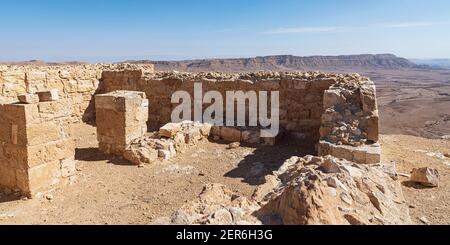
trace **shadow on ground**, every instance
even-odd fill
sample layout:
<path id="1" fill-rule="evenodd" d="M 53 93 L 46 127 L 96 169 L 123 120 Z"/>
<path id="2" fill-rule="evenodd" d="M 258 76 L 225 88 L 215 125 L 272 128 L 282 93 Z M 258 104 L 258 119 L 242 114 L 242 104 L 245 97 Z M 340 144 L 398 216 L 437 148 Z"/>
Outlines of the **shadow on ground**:
<path id="1" fill-rule="evenodd" d="M 294 156 L 304 157 L 303 156 L 316 154 L 314 147 L 314 144 L 309 144 L 306 142 L 302 143 L 297 139 L 296 139 L 291 136 L 285 136 L 276 146 L 256 146 L 256 150 L 251 154 L 247 156 L 241 161 L 239 162 L 238 167 L 225 174 L 225 177 L 236 178 L 242 178 L 244 182 L 255 186 L 260 185 L 265 183 L 265 176 L 272 174 L 272 172 L 278 170 L 286 160 Z"/>
<path id="2" fill-rule="evenodd" d="M 116 165 L 125 166 L 134 166 L 127 161 L 127 160 L 117 157 L 109 155 L 99 152 L 99 148 L 90 147 L 88 148 L 77 148 L 75 152 L 75 160 L 85 161 L 89 162 L 106 161 L 109 163 Z"/>

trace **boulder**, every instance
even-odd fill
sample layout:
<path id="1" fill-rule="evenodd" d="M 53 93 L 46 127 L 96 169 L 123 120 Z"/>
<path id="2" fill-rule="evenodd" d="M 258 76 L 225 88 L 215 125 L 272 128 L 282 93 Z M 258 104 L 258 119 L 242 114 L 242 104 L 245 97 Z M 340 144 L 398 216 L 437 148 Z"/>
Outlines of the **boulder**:
<path id="1" fill-rule="evenodd" d="M 438 170 L 426 167 L 424 168 L 416 168 L 412 170 L 412 172 L 410 180 L 412 182 L 418 183 L 424 186 L 431 187 L 438 187 L 439 185 L 439 174 Z"/>

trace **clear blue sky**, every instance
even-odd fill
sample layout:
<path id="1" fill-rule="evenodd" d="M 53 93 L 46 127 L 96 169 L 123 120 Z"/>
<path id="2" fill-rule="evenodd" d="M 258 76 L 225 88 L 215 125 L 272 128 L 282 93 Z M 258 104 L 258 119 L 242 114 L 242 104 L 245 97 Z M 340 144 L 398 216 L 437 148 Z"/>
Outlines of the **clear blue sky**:
<path id="1" fill-rule="evenodd" d="M 311 55 L 327 55 L 373 53 L 391 53 L 410 58 L 450 58 L 450 1 L 445 0 L 252 0 L 0 0 L 0 60 L 16 60 L 43 59 L 52 61 L 77 60 L 96 62 L 143 58 L 156 59 L 169 59 L 227 57 L 241 57 L 276 54 Z"/>

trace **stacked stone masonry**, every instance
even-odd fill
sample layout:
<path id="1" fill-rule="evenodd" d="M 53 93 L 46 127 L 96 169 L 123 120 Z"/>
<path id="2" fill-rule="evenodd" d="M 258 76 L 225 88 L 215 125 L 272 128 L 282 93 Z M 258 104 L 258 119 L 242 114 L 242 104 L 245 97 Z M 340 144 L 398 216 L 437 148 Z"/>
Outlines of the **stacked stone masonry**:
<path id="1" fill-rule="evenodd" d="M 117 91 L 109 93 L 95 96 L 95 102 L 97 126 L 97 136 L 99 143 L 99 151 L 108 154 L 122 155 L 127 147 L 134 139 L 142 137 L 147 132 L 148 110 L 149 105 L 145 95 L 143 92 L 122 91 Z"/>
<path id="2" fill-rule="evenodd" d="M 67 100 L 56 100 L 58 101 L 39 102 L 31 104 L 14 104 L 0 105 L 0 188 L 16 191 L 28 196 L 32 196 L 38 192 L 47 190 L 49 187 L 59 182 L 72 176 L 75 170 L 75 144 L 70 131 L 71 101 Z"/>
<path id="3" fill-rule="evenodd" d="M 154 132 L 170 122 L 172 110 L 178 105 L 170 103 L 174 91 L 187 91 L 194 98 L 194 85 L 200 83 L 204 94 L 208 91 L 218 91 L 226 98 L 226 91 L 261 92 L 280 91 L 280 123 L 282 132 L 295 135 L 298 139 L 318 145 L 319 156 L 331 155 L 360 163 L 379 163 L 381 152 L 378 142 L 379 120 L 375 89 L 373 82 L 356 74 L 330 74 L 318 72 L 264 72 L 235 74 L 205 73 L 153 72 L 153 65 L 139 65 L 119 64 L 114 65 L 24 66 L 0 66 L 0 87 L 1 123 L 8 126 L 0 128 L 0 135 L 2 143 L 0 154 L 1 185 L 14 187 L 30 193 L 40 188 L 41 184 L 35 184 L 21 180 L 40 171 L 45 173 L 35 175 L 45 176 L 50 165 L 58 165 L 61 171 L 61 160 L 73 158 L 73 154 L 64 154 L 53 157 L 44 158 L 61 151 L 65 152 L 65 147 L 73 148 L 73 143 L 62 142 L 70 139 L 70 134 L 64 133 L 69 123 L 84 121 L 98 124 L 100 148 L 105 152 L 115 154 L 122 154 L 132 142 L 141 139 L 146 131 L 145 122 Z M 262 139 L 257 137 L 258 128 L 250 129 L 244 128 L 212 127 L 210 135 L 229 141 L 240 141 L 252 143 L 274 144 L 277 139 Z M 34 161 L 28 153 L 36 147 L 45 147 L 55 143 L 55 149 L 45 150 L 50 153 L 38 157 L 46 160 Z M 33 137 L 40 138 L 44 135 L 55 136 L 38 143 L 21 142 L 21 138 Z M 16 157 L 11 152 L 19 150 L 27 152 Z M 138 96 L 128 96 L 129 92 L 122 91 L 135 91 Z M 102 95 L 116 91 L 121 95 Z M 58 99 L 54 95 L 55 90 L 59 90 Z M 50 182 L 53 178 L 45 177 L 45 181 Z M 115 116 L 118 120 L 110 120 Z M 60 132 L 58 136 L 53 130 Z M 204 104 L 205 109 L 210 105 Z M 35 131 L 37 124 L 39 129 Z"/>

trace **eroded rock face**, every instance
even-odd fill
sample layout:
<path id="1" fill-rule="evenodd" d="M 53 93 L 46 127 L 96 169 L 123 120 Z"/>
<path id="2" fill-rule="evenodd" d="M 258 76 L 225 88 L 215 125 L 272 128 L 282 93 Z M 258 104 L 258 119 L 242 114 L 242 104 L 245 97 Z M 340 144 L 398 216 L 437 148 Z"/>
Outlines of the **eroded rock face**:
<path id="1" fill-rule="evenodd" d="M 253 196 L 250 200 L 236 195 L 221 185 L 208 185 L 198 199 L 192 203 L 185 206 L 170 218 L 165 218 L 166 223 L 180 224 L 207 224 L 240 224 L 244 223 L 261 224 L 312 225 L 328 225 L 349 224 L 353 225 L 392 224 L 408 224 L 412 223 L 409 215 L 409 211 L 396 175 L 393 171 L 392 167 L 384 165 L 362 165 L 328 156 L 324 157 L 308 156 L 304 158 L 294 157 L 290 159 L 277 171 L 266 177 L 266 183 L 258 187 Z M 243 214 L 239 222 L 231 218 L 224 210 L 230 211 L 238 208 Z"/>
<path id="2" fill-rule="evenodd" d="M 283 166 L 281 170 L 275 173 L 276 181 L 270 181 L 266 185 L 273 186 L 272 190 L 267 186 L 260 187 L 259 194 L 254 197 L 260 202 L 262 208 L 257 212 L 257 216 L 272 215 L 277 215 L 282 219 L 284 224 L 308 225 L 313 224 L 350 224 L 354 225 L 367 224 L 411 224 L 408 208 L 404 199 L 400 184 L 392 174 L 387 172 L 387 168 L 382 165 L 362 165 L 328 156 L 322 158 L 309 156 L 298 160 L 294 158 L 287 162 L 290 166 Z M 264 192 L 260 189 L 270 190 Z"/>

